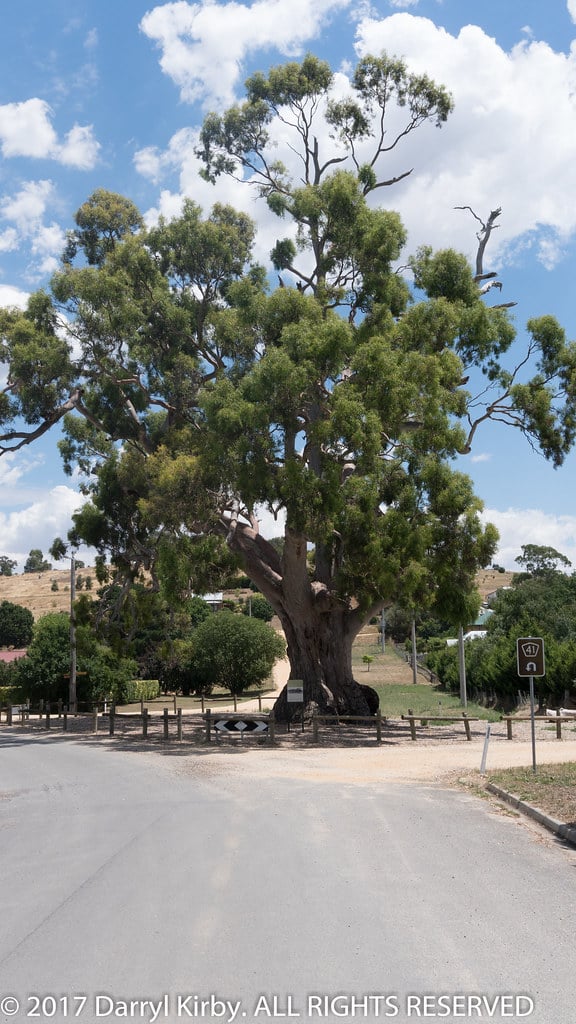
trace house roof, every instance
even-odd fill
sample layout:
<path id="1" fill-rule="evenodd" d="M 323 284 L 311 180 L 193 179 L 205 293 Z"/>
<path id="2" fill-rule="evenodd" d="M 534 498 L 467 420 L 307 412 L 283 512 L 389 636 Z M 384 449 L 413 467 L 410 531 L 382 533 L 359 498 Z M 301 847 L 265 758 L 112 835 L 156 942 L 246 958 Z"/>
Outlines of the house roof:
<path id="1" fill-rule="evenodd" d="M 27 649 L 12 649 L 10 650 L 0 650 L 0 662 L 9 663 L 23 657 L 27 654 Z"/>

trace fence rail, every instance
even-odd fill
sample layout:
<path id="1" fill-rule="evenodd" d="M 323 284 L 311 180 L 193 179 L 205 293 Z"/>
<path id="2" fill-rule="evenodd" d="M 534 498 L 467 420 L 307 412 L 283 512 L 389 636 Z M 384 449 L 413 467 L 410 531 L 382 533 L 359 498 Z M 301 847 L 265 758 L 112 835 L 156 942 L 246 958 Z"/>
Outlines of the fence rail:
<path id="1" fill-rule="evenodd" d="M 207 708 L 203 712 L 164 706 L 161 714 L 152 714 L 146 706 L 134 711 L 119 711 L 114 704 L 102 709 L 96 707 L 88 712 L 71 714 L 64 705 L 52 709 L 48 706 L 36 708 L 25 704 L 0 706 L 0 725 L 31 730 L 60 731 L 73 734 L 86 734 L 148 739 L 153 737 L 165 741 L 219 742 L 223 735 L 265 739 L 271 743 L 290 731 L 290 725 L 276 722 L 273 712 L 245 710 L 237 712 Z M 434 739 L 454 733 L 454 728 L 461 724 L 468 742 L 472 740 L 471 723 L 482 721 L 477 717 L 469 717 L 465 711 L 461 715 L 416 713 L 408 708 L 408 713 L 394 718 L 377 713 L 373 716 L 346 716 L 313 714 L 301 727 L 311 743 L 319 743 L 323 734 L 337 735 L 343 741 L 372 734 L 380 746 L 385 732 L 395 738 L 407 735 L 415 742 L 430 725 L 440 726 L 434 732 Z M 553 717 L 536 716 L 536 723 L 555 729 L 557 741 L 562 739 L 564 727 L 575 730 L 575 719 L 559 716 Z M 531 721 L 528 716 L 502 715 L 500 721 L 506 724 L 506 740 L 512 740 L 515 723 Z M 218 729 L 218 722 L 246 722 L 246 728 Z M 254 725 L 259 722 L 266 722 L 266 729 L 259 730 Z M 446 733 L 440 728 L 447 725 Z"/>

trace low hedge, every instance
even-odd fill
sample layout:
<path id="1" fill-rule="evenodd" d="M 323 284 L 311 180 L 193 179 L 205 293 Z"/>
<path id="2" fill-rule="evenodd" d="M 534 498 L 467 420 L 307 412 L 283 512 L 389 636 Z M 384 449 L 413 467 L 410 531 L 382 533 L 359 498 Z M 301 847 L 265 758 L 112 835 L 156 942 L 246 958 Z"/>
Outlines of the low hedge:
<path id="1" fill-rule="evenodd" d="M 160 684 L 158 680 L 146 679 L 135 679 L 127 682 L 123 688 L 122 700 L 126 703 L 134 703 L 143 700 L 152 700 L 160 695 Z"/>

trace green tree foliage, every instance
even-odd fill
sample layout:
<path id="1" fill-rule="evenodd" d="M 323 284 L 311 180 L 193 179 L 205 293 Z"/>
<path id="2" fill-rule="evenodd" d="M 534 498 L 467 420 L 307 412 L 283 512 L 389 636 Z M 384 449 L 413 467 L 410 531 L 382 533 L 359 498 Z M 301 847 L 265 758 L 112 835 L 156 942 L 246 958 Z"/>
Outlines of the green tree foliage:
<path id="1" fill-rule="evenodd" d="M 270 622 L 274 615 L 274 609 L 266 599 L 261 595 L 257 594 L 247 600 L 242 610 L 243 614 L 266 622 Z"/>
<path id="2" fill-rule="evenodd" d="M 29 609 L 8 601 L 1 601 L 0 606 L 0 647 L 4 646 L 25 647 L 30 641 L 32 637 L 34 622 L 33 614 Z"/>
<path id="3" fill-rule="evenodd" d="M 62 422 L 64 466 L 92 473 L 91 500 L 76 517 L 76 535 L 111 557 L 127 580 L 145 568 L 172 599 L 209 591 L 240 565 L 278 614 L 287 639 L 292 675 L 303 680 L 307 704 L 352 713 L 368 713 L 367 698 L 352 676 L 351 647 L 358 630 L 385 604 L 423 608 L 456 625 L 470 620 L 477 602 L 474 573 L 493 556 L 497 534 L 480 521 L 481 506 L 467 477 L 453 470 L 454 456 L 469 452 L 482 422 L 492 419 L 515 426 L 557 466 L 573 444 L 576 350 L 550 315 L 528 323 L 528 353 L 512 359 L 516 331 L 507 309 L 487 304 L 482 260 L 499 211 L 482 221 L 475 269 L 458 253 L 423 248 L 411 258 L 404 256 L 405 232 L 397 213 L 377 206 L 377 197 L 411 170 L 389 171 L 390 156 L 412 132 L 443 125 L 453 104 L 445 89 L 386 54 L 362 59 L 353 73 L 349 97 L 334 94 L 332 69 L 313 56 L 253 76 L 246 84 L 246 103 L 206 119 L 198 144 L 208 180 L 227 174 L 246 179 L 278 218 L 279 235 L 271 254 L 280 285 L 270 292 L 264 271 L 252 261 L 254 226 L 246 215 L 218 203 L 206 216 L 188 199 L 178 217 L 147 230 L 131 202 L 100 190 L 80 209 L 62 268 L 53 278 L 51 292 L 32 295 L 27 309 L 0 312 L 1 358 L 10 370 L 0 406 L 0 450 L 15 451 Z M 285 518 L 282 550 L 260 536 L 259 507 Z M 465 389 L 469 373 L 485 376 L 476 392 Z M 409 261 L 414 286 L 395 269 Z M 275 711 L 290 715 L 284 694 Z M 283 146 L 273 146 L 280 127 Z"/>
<path id="4" fill-rule="evenodd" d="M 523 567 L 523 571 L 530 575 L 540 575 L 558 570 L 561 567 L 567 568 L 571 566 L 571 562 L 567 557 L 550 546 L 544 546 L 532 544 L 522 545 L 522 554 L 515 559 L 516 563 Z"/>
<path id="5" fill-rule="evenodd" d="M 4 556 L 0 556 L 0 576 L 12 576 L 13 572 L 17 565 L 16 561 L 11 559 L 7 556 L 3 555 Z"/>
<path id="6" fill-rule="evenodd" d="M 198 626 L 194 633 L 190 668 L 196 692 L 209 692 L 215 686 L 223 687 L 238 695 L 264 682 L 268 677 L 276 660 L 285 653 L 285 644 L 269 625 L 257 619 L 249 619 L 224 610 L 211 616 Z"/>
<path id="7" fill-rule="evenodd" d="M 25 563 L 23 572 L 27 574 L 34 573 L 40 573 L 48 571 L 52 569 L 51 563 L 45 561 L 42 551 L 39 549 L 32 549 L 29 554 Z"/>
<path id="8" fill-rule="evenodd" d="M 15 663 L 14 675 L 22 696 L 36 702 L 40 699 L 53 702 L 62 699 L 65 703 L 68 698 L 68 674 L 70 670 L 70 620 L 68 614 L 60 612 L 44 615 L 35 623 L 32 640 L 26 656 Z M 77 631 L 77 665 L 78 671 L 77 690 L 79 703 L 101 701 L 107 698 L 121 699 L 124 687 L 137 671 L 136 662 L 118 656 L 113 650 L 98 642 L 90 627 L 78 626 Z"/>
<path id="9" fill-rule="evenodd" d="M 529 545 L 523 547 L 523 554 L 536 568 L 533 573 L 520 575 L 512 589 L 502 590 L 496 600 L 485 638 L 473 640 L 466 644 L 466 667 L 468 684 L 476 691 L 495 694 L 501 704 L 506 705 L 513 703 L 519 690 L 524 689 L 524 681 L 517 676 L 517 638 L 524 636 L 537 636 L 545 639 L 546 675 L 537 681 L 541 698 L 558 705 L 562 703 L 566 692 L 575 689 L 576 671 L 576 575 L 569 576 L 551 567 L 550 560 L 565 566 L 566 557 L 550 548 L 539 548 L 534 552 Z M 427 662 L 446 686 L 457 691 L 459 683 L 456 647 L 428 654 Z"/>

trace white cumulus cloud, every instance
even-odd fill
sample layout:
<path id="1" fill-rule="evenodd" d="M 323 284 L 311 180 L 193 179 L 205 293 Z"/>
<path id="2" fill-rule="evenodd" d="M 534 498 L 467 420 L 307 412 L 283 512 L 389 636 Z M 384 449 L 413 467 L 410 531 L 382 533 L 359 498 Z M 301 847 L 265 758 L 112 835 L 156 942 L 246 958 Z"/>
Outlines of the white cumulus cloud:
<path id="1" fill-rule="evenodd" d="M 521 238 L 539 254 L 542 264 L 551 270 L 562 257 L 565 244 L 576 233 L 576 208 L 565 202 L 576 191 L 576 133 L 566 129 L 576 119 L 576 45 L 567 53 L 554 51 L 546 42 L 523 38 L 508 52 L 478 26 L 466 25 L 456 36 L 425 18 L 402 12 L 385 18 L 365 17 L 358 23 L 356 48 L 359 56 L 384 50 L 405 58 L 411 70 L 427 74 L 450 90 L 456 107 L 442 131 L 429 127 L 411 135 L 391 162 L 391 173 L 414 167 L 414 174 L 394 189 L 394 205 L 402 213 L 412 241 L 456 246 L 468 252 L 475 243 L 475 225 L 468 214 L 453 212 L 456 205 L 469 205 L 484 219 L 495 207 L 502 207 L 503 214 L 491 253 L 494 260 L 498 245 L 501 259 L 506 257 L 507 246 Z"/>
<path id="2" fill-rule="evenodd" d="M 229 105 L 234 101 L 235 92 L 243 74 L 243 62 L 247 55 L 258 50 L 276 50 L 286 56 L 299 54 L 304 44 L 317 37 L 331 14 L 349 6 L 351 0 L 294 0 L 290 3 L 280 0 L 258 0 L 250 5 L 237 2 L 217 3 L 212 0 L 193 4 L 181 0 L 156 7 L 145 15 L 140 26 L 145 35 L 156 42 L 161 51 L 161 67 L 179 89 L 181 97 L 186 102 L 202 101 L 207 105 Z"/>
<path id="3" fill-rule="evenodd" d="M 522 545 L 531 544 L 552 547 L 569 558 L 576 570 L 576 516 L 552 514 L 536 509 L 524 509 L 511 507 L 505 510 L 486 508 L 482 514 L 483 521 L 493 523 L 499 531 L 500 539 L 495 561 L 512 571 L 517 568 L 515 560 L 521 553 Z"/>
<path id="4" fill-rule="evenodd" d="M 68 133 L 64 142 L 60 143 L 52 122 L 53 113 L 49 105 L 42 99 L 35 97 L 22 102 L 16 102 L 0 105 L 0 147 L 4 158 L 22 157 L 52 159 L 62 164 L 80 169 L 89 169 L 94 167 L 100 147 L 94 136 L 93 127 L 75 125 Z"/>
<path id="5" fill-rule="evenodd" d="M 17 560 L 21 571 L 30 549 L 40 548 L 46 555 L 54 539 L 58 536 L 65 537 L 72 525 L 71 516 L 87 500 L 71 488 L 61 484 L 53 488 L 47 493 L 24 508 L 8 513 L 0 513 L 0 535 L 2 539 L 2 552 Z"/>

